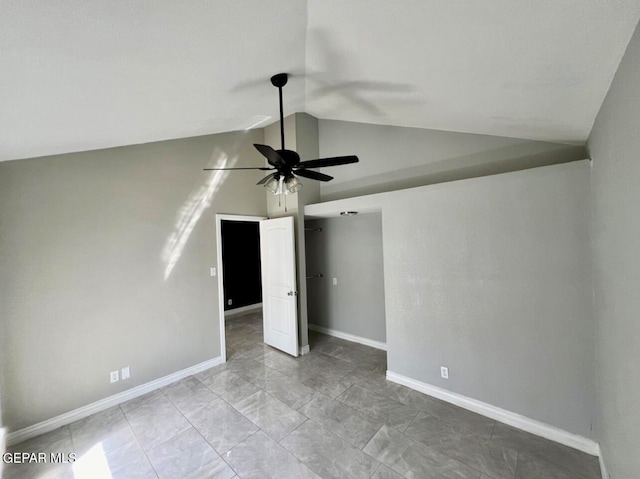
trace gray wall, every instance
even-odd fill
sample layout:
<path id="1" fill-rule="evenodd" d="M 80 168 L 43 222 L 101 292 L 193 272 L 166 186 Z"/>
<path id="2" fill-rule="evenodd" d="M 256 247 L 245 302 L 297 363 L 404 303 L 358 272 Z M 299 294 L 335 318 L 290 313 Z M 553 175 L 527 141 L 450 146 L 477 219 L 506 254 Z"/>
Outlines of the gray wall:
<path id="1" fill-rule="evenodd" d="M 382 226 L 380 213 L 355 216 L 306 221 L 307 228 L 322 228 L 322 232 L 308 231 L 306 235 L 307 253 L 307 271 L 310 275 L 322 273 L 324 278 L 312 278 L 307 281 L 309 323 L 380 342 L 386 343 L 384 300 L 384 278 L 382 244 Z M 331 283 L 334 276 L 339 283 L 335 286 Z"/>
<path id="2" fill-rule="evenodd" d="M 323 201 L 375 193 L 512 171 L 588 158 L 584 147 L 492 136 L 412 128 L 375 125 L 331 120 L 319 120 L 319 148 L 321 157 L 357 154 L 361 163 L 325 169 L 324 172 L 336 177 L 320 187 Z"/>
<path id="3" fill-rule="evenodd" d="M 250 144 L 263 141 L 263 130 L 257 130 L 0 163 L 0 316 L 4 333 L 0 351 L 3 380 L 2 389 L 3 423 L 12 429 L 21 428 L 220 355 L 216 278 L 209 277 L 209 267 L 216 265 L 215 212 L 266 215 L 264 189 L 249 186 L 259 180 L 261 172 L 236 172 L 227 176 L 201 170 L 226 154 L 231 160 L 238 156 L 237 164 L 260 165 L 263 160 Z M 132 379 L 109 384 L 109 371 L 130 365 Z M 168 275 L 171 256 L 177 261 Z M 214 179 L 225 178 L 219 185 Z"/>
<path id="4" fill-rule="evenodd" d="M 591 307 L 592 291 L 589 234 L 589 163 L 584 161 L 431 186 L 384 195 L 382 208 L 388 360 L 388 370 L 430 384 L 533 418 L 583 436 L 594 437 L 591 426 L 594 415 L 594 324 Z M 440 366 L 449 366 L 450 380 L 440 379 Z"/>
<path id="5" fill-rule="evenodd" d="M 592 160 L 593 236 L 595 295 L 595 306 L 597 322 L 597 349 L 599 412 L 599 437 L 604 459 L 611 477 L 617 479 L 637 477 L 640 470 L 640 457 L 637 452 L 640 442 L 640 294 L 638 290 L 640 284 L 640 95 L 640 31 L 637 29 L 630 43 L 596 121 L 588 142 Z"/>

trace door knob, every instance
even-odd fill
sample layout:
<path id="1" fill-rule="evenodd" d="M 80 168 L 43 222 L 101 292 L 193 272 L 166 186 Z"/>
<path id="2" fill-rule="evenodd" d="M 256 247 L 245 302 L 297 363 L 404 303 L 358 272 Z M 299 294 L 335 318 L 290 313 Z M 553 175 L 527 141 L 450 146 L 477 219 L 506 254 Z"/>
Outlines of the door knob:
<path id="1" fill-rule="evenodd" d="M 289 296 L 297 296 L 297 292 L 295 291 L 290 291 L 286 294 Z"/>

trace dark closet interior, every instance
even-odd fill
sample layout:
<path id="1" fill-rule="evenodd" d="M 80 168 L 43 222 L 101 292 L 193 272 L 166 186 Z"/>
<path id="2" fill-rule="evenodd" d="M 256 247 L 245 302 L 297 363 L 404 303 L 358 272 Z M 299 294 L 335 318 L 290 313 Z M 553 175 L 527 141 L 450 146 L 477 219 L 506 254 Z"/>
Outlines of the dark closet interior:
<path id="1" fill-rule="evenodd" d="M 224 311 L 229 310 L 262 302 L 259 222 L 252 222 L 223 220 L 221 228 L 224 289 Z"/>

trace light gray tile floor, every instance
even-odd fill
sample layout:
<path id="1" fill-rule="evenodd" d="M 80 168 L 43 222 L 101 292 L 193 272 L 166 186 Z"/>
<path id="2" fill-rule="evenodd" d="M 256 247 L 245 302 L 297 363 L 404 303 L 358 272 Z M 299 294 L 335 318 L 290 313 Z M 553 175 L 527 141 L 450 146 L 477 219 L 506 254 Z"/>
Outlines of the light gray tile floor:
<path id="1" fill-rule="evenodd" d="M 33 464 L 9 466 L 4 479 L 158 479 L 338 478 L 517 479 L 600 479 L 598 459 L 521 431 L 385 380 L 386 356 L 385 352 L 310 331 L 311 353 L 296 359 L 262 344 L 262 317 L 258 312 L 234 316 L 227 324 L 227 363 L 10 448 L 11 452 L 77 453 L 78 459 L 74 464 Z"/>

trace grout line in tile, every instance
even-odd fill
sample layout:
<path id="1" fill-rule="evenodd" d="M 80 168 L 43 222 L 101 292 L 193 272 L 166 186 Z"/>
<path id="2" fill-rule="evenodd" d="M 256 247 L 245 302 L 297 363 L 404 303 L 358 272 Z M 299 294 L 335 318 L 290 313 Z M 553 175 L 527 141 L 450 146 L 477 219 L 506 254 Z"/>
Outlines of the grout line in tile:
<path id="1" fill-rule="evenodd" d="M 135 431 L 132 427 L 130 423 L 129 419 L 124 411 L 120 405 L 118 405 L 129 427 L 136 442 L 142 451 L 145 457 L 152 469 L 157 478 L 159 475 L 152 462 L 148 456 L 146 450 L 142 446 L 138 437 Z M 138 408 L 134 408 L 134 410 Z"/>
<path id="2" fill-rule="evenodd" d="M 514 478 L 516 478 L 518 473 L 518 469 L 520 465 L 520 452 L 518 451 L 516 451 L 517 456 L 516 457 L 516 464 L 514 472 Z"/>
<path id="3" fill-rule="evenodd" d="M 419 415 L 420 415 L 421 411 L 418 411 L 418 412 L 404 429 L 405 430 L 399 432 L 402 432 L 404 434 L 408 429 L 416 420 Z"/>
<path id="4" fill-rule="evenodd" d="M 382 424 L 376 431 L 373 435 L 369 440 L 361 449 L 363 452 L 367 445 L 369 445 L 373 439 L 380 431 L 384 426 L 385 428 L 385 424 Z M 371 455 L 370 457 L 372 457 Z"/>
<path id="5" fill-rule="evenodd" d="M 414 417 L 412 419 L 400 432 L 404 434 L 404 432 L 408 429 L 411 424 L 412 423 L 413 423 L 420 413 L 420 411 L 418 411 Z"/>
<path id="6" fill-rule="evenodd" d="M 72 445 L 73 451 L 75 454 L 76 450 L 76 447 L 75 442 L 73 438 L 73 434 L 71 430 L 70 425 L 64 426 L 68 428 L 70 438 Z"/>
<path id="7" fill-rule="evenodd" d="M 297 430 L 304 424 L 310 421 L 315 422 L 316 421 L 312 421 L 310 418 L 306 418 L 306 419 L 283 437 L 280 441 L 275 441 L 279 444 L 283 443 L 281 442 L 283 441 Z M 284 449 L 288 451 L 289 450 L 285 448 L 287 447 L 282 446 Z"/>
<path id="8" fill-rule="evenodd" d="M 237 471 L 234 470 L 232 466 L 225 461 L 223 457 L 222 457 L 224 453 L 223 454 L 219 454 L 213 446 L 203 435 L 197 427 L 180 411 L 180 412 L 187 421 L 191 426 L 202 438 L 213 451 L 219 458 L 223 460 L 224 463 L 228 465 L 235 475 L 237 475 Z M 252 434 L 247 437 L 249 437 L 255 433 L 252 433 Z M 153 468 L 153 463 L 152 466 Z"/>
<path id="9" fill-rule="evenodd" d="M 383 465 L 383 463 L 379 461 L 378 460 L 379 464 L 377 468 L 376 466 L 376 468 L 369 477 L 372 478 L 376 473 Z"/>

